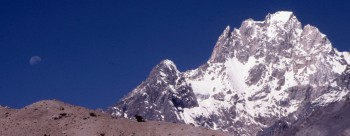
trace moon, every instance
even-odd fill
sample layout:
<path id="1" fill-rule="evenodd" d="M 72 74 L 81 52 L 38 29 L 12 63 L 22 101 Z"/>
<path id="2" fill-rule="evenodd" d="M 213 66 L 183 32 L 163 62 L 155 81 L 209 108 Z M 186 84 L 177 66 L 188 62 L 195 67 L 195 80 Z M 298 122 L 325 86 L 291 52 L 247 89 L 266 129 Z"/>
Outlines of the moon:
<path id="1" fill-rule="evenodd" d="M 40 63 L 42 61 L 41 57 L 37 56 L 32 56 L 29 60 L 29 64 L 31 65 L 35 65 Z"/>

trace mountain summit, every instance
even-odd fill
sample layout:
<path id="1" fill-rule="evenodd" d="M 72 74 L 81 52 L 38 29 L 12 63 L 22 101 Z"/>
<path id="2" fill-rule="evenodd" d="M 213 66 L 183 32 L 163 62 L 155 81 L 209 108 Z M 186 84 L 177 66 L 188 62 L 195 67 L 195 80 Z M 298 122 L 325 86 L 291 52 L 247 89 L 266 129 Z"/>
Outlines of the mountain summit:
<path id="1" fill-rule="evenodd" d="M 227 131 L 237 135 L 266 135 L 282 133 L 281 131 L 294 127 L 307 119 L 317 111 L 335 103 L 342 102 L 349 98 L 350 57 L 348 52 L 340 52 L 333 48 L 328 38 L 315 27 L 310 25 L 302 26 L 292 12 L 280 11 L 273 14 L 268 14 L 264 21 L 244 20 L 240 28 L 231 30 L 229 25 L 219 38 L 210 59 L 198 68 L 184 72 L 178 71 L 174 63 L 169 60 L 164 60 L 152 70 L 148 78 L 113 107 L 113 115 L 131 118 L 136 114 L 140 115 L 149 120 L 180 122 L 217 130 Z"/>

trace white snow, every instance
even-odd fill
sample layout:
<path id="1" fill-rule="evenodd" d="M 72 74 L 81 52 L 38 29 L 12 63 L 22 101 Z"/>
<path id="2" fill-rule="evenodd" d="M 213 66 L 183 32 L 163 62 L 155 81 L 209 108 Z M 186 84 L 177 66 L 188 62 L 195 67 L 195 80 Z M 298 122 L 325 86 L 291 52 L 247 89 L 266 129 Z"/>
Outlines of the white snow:
<path id="1" fill-rule="evenodd" d="M 255 64 L 256 59 L 253 58 L 255 57 L 251 57 L 247 60 L 249 61 L 245 64 L 242 63 L 235 58 L 229 59 L 225 64 L 228 73 L 227 73 L 229 77 L 230 83 L 231 84 L 233 89 L 238 90 L 245 91 L 243 90 L 247 89 L 247 86 L 245 82 L 247 77 L 248 77 L 249 71 Z"/>
<path id="2" fill-rule="evenodd" d="M 285 23 L 290 19 L 293 14 L 292 12 L 288 11 L 281 11 L 277 12 L 271 15 L 270 21 L 272 22 Z"/>
<path id="3" fill-rule="evenodd" d="M 160 75 L 163 77 L 167 76 L 166 75 L 163 71 L 160 71 Z"/>
<path id="4" fill-rule="evenodd" d="M 348 52 L 342 52 L 342 54 L 344 57 L 344 58 L 349 65 L 350 63 L 350 53 Z"/>
<path id="5" fill-rule="evenodd" d="M 342 65 L 340 62 L 335 60 L 336 61 L 330 61 L 330 63 L 333 67 L 333 72 L 340 74 L 345 71 L 345 70 L 347 66 L 346 65 Z"/>

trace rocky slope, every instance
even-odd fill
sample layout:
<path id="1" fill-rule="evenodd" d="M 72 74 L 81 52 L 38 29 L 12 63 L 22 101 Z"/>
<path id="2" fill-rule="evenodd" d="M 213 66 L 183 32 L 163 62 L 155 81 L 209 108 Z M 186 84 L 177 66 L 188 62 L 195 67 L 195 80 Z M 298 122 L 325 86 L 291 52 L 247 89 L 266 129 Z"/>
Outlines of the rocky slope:
<path id="1" fill-rule="evenodd" d="M 350 57 L 348 52 L 340 52 L 333 48 L 330 41 L 316 27 L 309 25 L 302 26 L 296 17 L 292 12 L 282 11 L 272 14 L 268 14 L 264 21 L 245 20 L 237 30 L 227 27 L 217 41 L 210 59 L 204 64 L 196 69 L 183 72 L 178 71 L 175 64 L 169 60 L 164 60 L 153 69 L 148 78 L 113 107 L 113 115 L 129 118 L 136 114 L 141 115 L 150 120 L 187 123 L 216 130 L 226 131 L 236 135 L 262 135 L 269 134 L 273 135 L 281 129 L 285 131 L 295 126 L 297 122 L 303 122 L 313 115 L 315 111 L 321 110 L 330 105 L 349 98 Z"/>
<path id="2" fill-rule="evenodd" d="M 286 124 L 283 120 L 277 122 L 272 126 L 259 133 L 259 135 L 269 136 L 273 135 L 280 136 L 350 136 L 350 114 L 349 116 L 350 108 L 350 99 L 348 98 L 335 103 L 332 103 L 326 106 L 315 109 L 306 119 L 300 119 L 295 121 L 290 125 Z"/>
<path id="3" fill-rule="evenodd" d="M 201 135 L 214 136 L 212 135 L 221 136 L 229 135 L 221 132 L 197 128 L 189 125 L 152 121 L 142 122 L 138 122 L 129 119 L 112 117 L 108 114 L 99 111 L 86 109 L 82 107 L 75 106 L 54 100 L 45 100 L 32 104 L 21 109 L 11 109 L 4 107 L 0 107 L 0 135 L 3 136 L 160 136 L 171 135 L 184 136 Z"/>

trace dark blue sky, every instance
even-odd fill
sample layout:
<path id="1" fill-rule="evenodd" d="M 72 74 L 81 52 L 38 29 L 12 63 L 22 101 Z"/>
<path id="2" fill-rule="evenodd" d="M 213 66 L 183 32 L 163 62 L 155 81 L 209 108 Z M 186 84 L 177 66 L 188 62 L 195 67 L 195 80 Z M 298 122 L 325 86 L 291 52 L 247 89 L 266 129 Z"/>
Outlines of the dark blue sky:
<path id="1" fill-rule="evenodd" d="M 350 51 L 349 41 L 350 23 L 350 2 L 345 1 L 315 0 L 296 1 L 264 0 L 253 1 L 249 0 L 192 1 L 188 0 L 160 1 L 147 1 L 125 0 L 121 1 L 75 0 L 0 0 L 0 105 L 7 105 L 16 109 L 42 99 L 56 99 L 91 108 L 105 108 L 112 105 L 138 85 L 147 77 L 151 69 L 163 59 L 172 59 L 181 71 L 196 68 L 208 59 L 218 37 L 227 25 L 238 28 L 243 20 L 250 18 L 257 20 L 263 20 L 268 13 L 273 13 L 280 10 L 286 10 L 293 11 L 303 25 L 310 24 L 318 27 L 320 31 L 327 35 L 335 47 L 342 51 L 346 50 Z M 39 56 L 43 60 L 39 63 L 31 65 L 28 60 L 33 56 Z"/>

